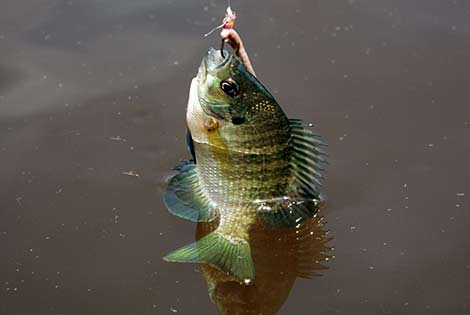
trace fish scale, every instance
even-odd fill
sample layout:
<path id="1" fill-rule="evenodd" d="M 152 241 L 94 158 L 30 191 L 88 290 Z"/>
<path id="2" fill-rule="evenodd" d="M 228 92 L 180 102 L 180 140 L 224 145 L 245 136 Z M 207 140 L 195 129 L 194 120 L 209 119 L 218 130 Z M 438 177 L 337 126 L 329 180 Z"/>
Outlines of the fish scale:
<path id="1" fill-rule="evenodd" d="M 268 199 L 281 196 L 285 193 L 289 178 L 284 175 L 290 171 L 289 162 L 290 151 L 286 148 L 276 153 L 270 154 L 243 154 L 218 148 L 213 148 L 204 144 L 195 144 L 196 158 L 200 162 L 195 165 L 200 179 L 200 185 L 207 194 L 208 198 L 221 208 L 226 209 L 235 207 L 239 204 L 252 203 L 253 200 L 260 199 Z"/>
<path id="2" fill-rule="evenodd" d="M 170 181 L 164 200 L 170 212 L 183 218 L 198 222 L 208 222 L 218 219 L 218 227 L 210 234 L 165 256 L 164 260 L 176 262 L 204 262 L 222 270 L 242 283 L 251 284 L 255 278 L 255 271 L 251 255 L 250 234 L 254 225 L 261 224 L 269 228 L 286 228 L 299 227 L 319 209 L 319 193 L 323 169 L 320 164 L 324 162 L 326 153 L 318 147 L 325 144 L 299 120 L 293 119 L 289 120 L 268 90 L 248 71 L 238 57 L 228 52 L 221 53 L 211 48 L 203 61 L 196 77 L 191 84 L 187 115 L 189 147 L 194 159 L 176 167 L 180 171 Z"/>

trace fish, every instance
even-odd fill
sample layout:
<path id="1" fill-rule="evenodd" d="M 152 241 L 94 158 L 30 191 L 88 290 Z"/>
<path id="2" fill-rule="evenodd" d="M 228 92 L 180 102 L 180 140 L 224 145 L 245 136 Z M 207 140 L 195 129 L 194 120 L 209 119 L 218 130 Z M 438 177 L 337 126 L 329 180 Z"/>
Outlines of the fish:
<path id="1" fill-rule="evenodd" d="M 310 279 L 323 275 L 323 271 L 327 269 L 326 262 L 333 258 L 330 252 L 333 249 L 326 244 L 332 239 L 329 231 L 324 229 L 325 219 L 318 213 L 299 227 L 271 229 L 257 222 L 252 228 L 250 235 L 250 243 L 256 272 L 256 281 L 251 285 L 243 285 L 219 269 L 208 264 L 201 264 L 200 268 L 206 283 L 211 301 L 215 304 L 219 314 L 224 315 L 258 314 L 271 315 L 277 314 L 285 302 L 297 278 Z M 196 239 L 200 239 L 217 228 L 219 222 L 215 220 L 209 223 L 203 222 L 197 223 Z"/>
<path id="2" fill-rule="evenodd" d="M 186 117 L 188 147 L 193 157 L 174 168 L 179 172 L 170 179 L 163 200 L 167 209 L 174 215 L 195 222 L 211 222 L 218 219 L 218 226 L 214 231 L 198 240 L 168 254 L 163 259 L 170 262 L 193 263 L 205 263 L 217 268 L 244 285 L 252 285 L 256 274 L 251 251 L 250 240 L 253 226 L 259 224 L 272 229 L 299 227 L 307 220 L 315 215 L 320 205 L 320 192 L 328 154 L 321 148 L 327 145 L 301 120 L 288 118 L 273 96 L 258 79 L 246 67 L 242 61 L 235 53 L 210 48 L 202 61 L 197 74 L 191 81 Z"/>

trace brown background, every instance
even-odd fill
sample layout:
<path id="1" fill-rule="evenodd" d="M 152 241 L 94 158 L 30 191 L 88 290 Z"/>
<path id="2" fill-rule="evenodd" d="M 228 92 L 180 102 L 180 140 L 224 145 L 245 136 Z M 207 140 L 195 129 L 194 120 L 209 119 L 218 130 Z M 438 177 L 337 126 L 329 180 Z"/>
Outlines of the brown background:
<path id="1" fill-rule="evenodd" d="M 208 46 L 218 44 L 216 34 L 207 40 L 201 36 L 220 21 L 226 6 L 225 1 L 89 0 L 56 1 L 52 0 L 22 1 L 3 0 L 0 15 L 0 315 L 61 314 L 174 314 L 215 314 L 197 265 L 167 264 L 160 259 L 164 253 L 193 239 L 195 225 L 173 217 L 163 208 L 161 197 L 170 168 L 187 155 L 184 140 L 184 115 L 189 84 Z M 470 92 L 470 5 L 469 1 L 408 0 L 233 1 L 231 6 L 238 12 L 238 29 L 244 39 L 258 75 L 290 115 L 311 121 L 330 144 L 331 162 L 325 192 L 330 207 L 323 212 L 334 237 L 335 257 L 324 277 L 297 282 L 280 314 L 468 314 L 470 310 L 470 234 L 469 230 Z M 140 177 L 122 174 L 131 170 Z"/>

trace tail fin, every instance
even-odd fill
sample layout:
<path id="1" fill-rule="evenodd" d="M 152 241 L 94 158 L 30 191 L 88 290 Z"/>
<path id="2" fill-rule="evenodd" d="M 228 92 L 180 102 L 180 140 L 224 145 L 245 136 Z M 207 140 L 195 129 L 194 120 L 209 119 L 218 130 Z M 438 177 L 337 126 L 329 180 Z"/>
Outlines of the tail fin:
<path id="1" fill-rule="evenodd" d="M 165 261 L 174 262 L 190 263 L 203 262 L 213 265 L 233 276 L 241 282 L 245 284 L 250 284 L 254 280 L 255 274 L 254 265 L 252 259 L 250 246 L 247 241 L 237 237 L 228 236 L 215 231 L 195 242 L 180 248 L 172 252 L 163 258 Z"/>

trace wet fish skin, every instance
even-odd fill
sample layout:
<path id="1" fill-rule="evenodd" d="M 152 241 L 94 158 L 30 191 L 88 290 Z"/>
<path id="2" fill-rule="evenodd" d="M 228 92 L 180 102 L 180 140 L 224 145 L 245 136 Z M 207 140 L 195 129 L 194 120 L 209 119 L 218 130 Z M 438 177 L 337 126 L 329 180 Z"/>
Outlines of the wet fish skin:
<path id="1" fill-rule="evenodd" d="M 256 273 L 256 279 L 252 285 L 248 286 L 239 283 L 218 269 L 208 264 L 201 264 L 201 270 L 205 279 L 211 301 L 215 304 L 220 315 L 238 315 L 257 314 L 272 315 L 277 314 L 286 300 L 297 278 L 311 279 L 322 274 L 327 267 L 325 263 L 331 258 L 330 247 L 326 244 L 332 239 L 327 230 L 324 229 L 325 221 L 320 215 L 316 215 L 309 219 L 299 228 L 294 227 L 277 229 L 267 228 L 261 224 L 255 224 L 250 234 L 250 242 Z M 200 239 L 217 228 L 218 222 L 216 220 L 208 223 L 203 222 L 197 223 L 196 238 Z"/>
<path id="2" fill-rule="evenodd" d="M 243 283 L 250 284 L 255 276 L 250 246 L 250 229 L 259 220 L 272 227 L 290 227 L 300 224 L 315 213 L 318 207 L 318 178 L 322 169 L 319 164 L 322 153 L 318 148 L 322 143 L 297 120 L 289 120 L 268 90 L 247 70 L 239 58 L 226 51 L 223 58 L 219 50 L 210 49 L 200 66 L 197 77 L 192 80 L 186 118 L 197 163 L 192 162 L 182 167 L 183 171 L 170 182 L 165 202 L 170 211 L 179 216 L 196 221 L 209 221 L 219 217 L 219 226 L 215 231 L 197 242 L 180 248 L 164 258 L 169 261 L 184 262 L 205 262 L 213 265 L 234 277 Z"/>

